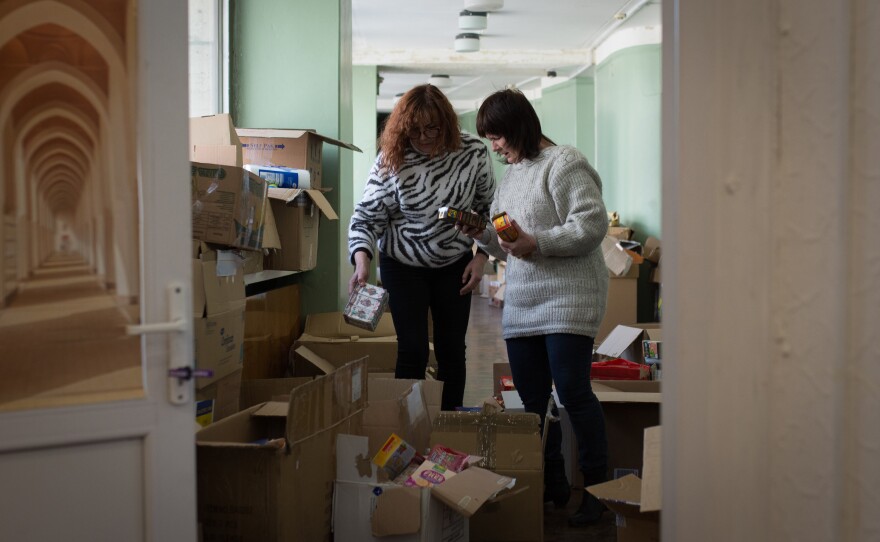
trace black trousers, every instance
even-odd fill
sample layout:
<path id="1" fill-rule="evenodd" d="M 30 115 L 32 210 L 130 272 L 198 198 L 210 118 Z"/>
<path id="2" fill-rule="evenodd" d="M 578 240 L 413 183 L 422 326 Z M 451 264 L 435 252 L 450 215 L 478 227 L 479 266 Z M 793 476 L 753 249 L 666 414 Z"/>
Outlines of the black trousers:
<path id="1" fill-rule="evenodd" d="M 472 256 L 469 252 L 452 264 L 439 268 L 424 268 L 405 265 L 380 252 L 379 266 L 382 284 L 389 292 L 389 306 L 398 338 L 398 355 L 395 374 L 395 378 L 424 379 L 429 356 L 428 319 L 429 309 L 433 320 L 434 350 L 438 367 L 438 379 L 444 382 L 441 409 L 452 410 L 462 405 L 466 379 L 465 335 L 468 326 L 471 303 L 471 294 L 461 295 L 462 275 Z"/>

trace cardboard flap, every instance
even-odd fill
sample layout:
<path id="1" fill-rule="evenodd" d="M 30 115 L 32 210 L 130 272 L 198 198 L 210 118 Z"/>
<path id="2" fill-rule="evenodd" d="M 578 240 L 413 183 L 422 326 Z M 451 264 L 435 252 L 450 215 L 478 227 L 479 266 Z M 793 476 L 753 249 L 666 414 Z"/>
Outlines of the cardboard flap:
<path id="1" fill-rule="evenodd" d="M 277 230 L 277 225 L 272 208 L 271 203 L 270 205 L 266 205 L 264 213 L 264 227 L 262 243 L 262 247 L 268 249 L 281 249 L 280 237 Z"/>
<path id="2" fill-rule="evenodd" d="M 651 403 L 661 403 L 660 381 L 638 381 L 616 380 L 610 381 L 592 380 L 591 385 L 593 390 L 600 402 Z"/>
<path id="3" fill-rule="evenodd" d="M 643 329 L 628 326 L 618 325 L 612 331 L 603 341 L 597 349 L 597 353 L 615 358 L 620 357 L 632 343 L 639 339 L 643 333 Z M 629 360 L 633 362 L 639 360 Z"/>
<path id="4" fill-rule="evenodd" d="M 338 481 L 377 484 L 376 470 L 368 450 L 368 438 L 360 435 L 337 434 L 336 466 L 337 472 L 336 478 Z"/>
<path id="5" fill-rule="evenodd" d="M 302 129 L 260 129 L 238 128 L 237 131 L 238 135 L 249 137 L 282 138 L 291 138 L 296 139 L 308 134 L 319 139 L 324 142 L 340 147 L 359 152 L 363 151 L 355 145 L 331 138 L 320 134 L 310 129 L 306 130 Z"/>
<path id="6" fill-rule="evenodd" d="M 242 163 L 242 147 L 229 114 L 214 115 L 190 118 L 190 161 L 203 162 L 240 167 Z"/>
<path id="7" fill-rule="evenodd" d="M 256 417 L 287 417 L 289 409 L 289 403 L 281 401 L 268 401 L 251 414 Z"/>
<path id="8" fill-rule="evenodd" d="M 603 254 L 607 268 L 615 275 L 620 276 L 626 275 L 632 266 L 633 260 L 626 252 L 618 246 L 618 239 L 610 236 L 606 235 L 601 244 Z"/>
<path id="9" fill-rule="evenodd" d="M 421 529 L 422 519 L 422 489 L 414 487 L 391 486 L 386 488 L 378 497 L 372 519 L 372 534 L 377 537 L 395 535 L 402 535 L 416 533 Z"/>
<path id="10" fill-rule="evenodd" d="M 308 361 L 324 374 L 328 374 L 334 371 L 336 368 L 333 364 L 315 353 L 312 350 L 305 346 L 300 346 L 294 351 L 304 359 Z"/>
<path id="11" fill-rule="evenodd" d="M 348 363 L 327 374 L 295 388 L 291 391 L 286 424 L 286 436 L 291 447 L 322 431 L 339 424 L 357 414 L 362 413 L 366 405 L 367 393 L 367 358 L 363 357 Z"/>
<path id="12" fill-rule="evenodd" d="M 477 467 L 470 467 L 432 488 L 432 494 L 454 510 L 469 518 L 475 513 L 487 502 L 491 501 L 505 490 L 512 489 L 516 482 L 515 478 L 500 475 L 488 470 Z"/>
<path id="13" fill-rule="evenodd" d="M 349 341 L 365 338 L 396 337 L 396 333 L 390 313 L 385 313 L 380 320 L 379 324 L 375 330 L 371 331 L 351 325 L 345 322 L 342 312 L 328 312 L 326 313 L 314 313 L 307 315 L 303 335 L 319 338 L 335 338 Z"/>
<path id="14" fill-rule="evenodd" d="M 641 480 L 633 474 L 629 474 L 620 478 L 599 484 L 587 487 L 587 491 L 594 495 L 594 496 L 615 512 L 630 516 L 639 513 L 639 509 L 641 500 Z"/>
<path id="15" fill-rule="evenodd" d="M 641 501 L 640 512 L 660 511 L 662 503 L 661 464 L 661 426 L 647 427 L 644 432 L 643 459 L 641 493 Z"/>
<path id="16" fill-rule="evenodd" d="M 270 198 L 282 201 L 289 205 L 301 194 L 305 193 L 317 206 L 328 219 L 333 220 L 338 220 L 338 216 L 328 200 L 327 200 L 322 191 L 314 189 L 286 188 L 268 187 L 268 197 Z"/>

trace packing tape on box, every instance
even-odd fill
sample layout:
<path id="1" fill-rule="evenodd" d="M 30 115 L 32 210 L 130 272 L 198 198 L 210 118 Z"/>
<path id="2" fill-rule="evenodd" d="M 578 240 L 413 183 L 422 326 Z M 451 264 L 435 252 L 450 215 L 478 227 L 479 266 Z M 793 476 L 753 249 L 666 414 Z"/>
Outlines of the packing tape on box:
<path id="1" fill-rule="evenodd" d="M 496 470 L 497 430 L 502 427 L 508 432 L 534 432 L 535 426 L 534 415 L 526 416 L 522 413 L 484 412 L 451 412 L 441 411 L 435 423 L 434 432 L 452 432 L 459 428 L 466 427 L 476 427 L 477 449 L 472 453 L 483 457 L 485 463 L 483 467 L 489 470 Z"/>

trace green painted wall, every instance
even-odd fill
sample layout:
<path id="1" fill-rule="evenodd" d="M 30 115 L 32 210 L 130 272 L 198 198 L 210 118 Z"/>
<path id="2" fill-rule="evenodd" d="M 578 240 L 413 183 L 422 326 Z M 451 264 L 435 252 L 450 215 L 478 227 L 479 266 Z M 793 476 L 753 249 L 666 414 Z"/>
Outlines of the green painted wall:
<path id="1" fill-rule="evenodd" d="M 353 173 L 351 179 L 351 197 L 341 209 L 340 216 L 341 239 L 340 244 L 340 259 L 342 266 L 340 277 L 343 282 L 340 292 L 347 293 L 347 284 L 353 271 L 348 255 L 347 232 L 354 204 L 361 199 L 368 175 L 377 155 L 377 115 L 376 102 L 378 73 L 375 66 L 353 66 L 353 143 L 364 151 L 353 155 Z M 375 261 L 371 265 L 371 278 L 377 277 Z"/>
<path id="2" fill-rule="evenodd" d="M 347 141 L 352 140 L 351 23 L 351 0 L 328 2 L 324 0 L 232 0 L 231 5 L 231 110 L 236 126 L 256 128 L 310 128 L 330 137 Z M 321 217 L 317 268 L 299 275 L 303 314 L 337 310 L 340 305 L 340 262 L 339 251 L 340 223 Z M 323 150 L 323 187 L 331 189 L 325 194 L 335 210 L 340 208 L 340 202 L 351 199 L 352 152 L 325 144 Z"/>
<path id="3" fill-rule="evenodd" d="M 661 48 L 659 44 L 634 47 L 616 52 L 595 69 L 595 82 L 597 139 L 597 152 L 596 167 L 602 177 L 606 207 L 619 213 L 621 222 L 635 231 L 635 240 L 642 242 L 650 235 L 661 239 Z M 654 320 L 653 304 L 657 286 L 648 281 L 649 264 L 644 264 L 641 270 L 638 293 L 638 321 Z"/>

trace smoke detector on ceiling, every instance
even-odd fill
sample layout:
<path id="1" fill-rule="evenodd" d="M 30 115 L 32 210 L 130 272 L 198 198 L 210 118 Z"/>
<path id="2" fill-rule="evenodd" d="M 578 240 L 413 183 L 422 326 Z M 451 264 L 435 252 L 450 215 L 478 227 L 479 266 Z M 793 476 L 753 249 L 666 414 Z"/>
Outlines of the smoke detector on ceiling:
<path id="1" fill-rule="evenodd" d="M 462 33 L 455 36 L 454 46 L 455 52 L 475 52 L 480 50 L 480 38 L 479 34 L 473 33 Z"/>
<path id="2" fill-rule="evenodd" d="M 473 32 L 487 29 L 487 12 L 475 12 L 464 10 L 459 13 L 459 17 L 458 21 L 460 29 L 466 31 Z"/>
<path id="3" fill-rule="evenodd" d="M 438 88 L 448 88 L 452 84 L 450 76 L 445 74 L 431 74 L 429 78 L 428 83 Z"/>
<path id="4" fill-rule="evenodd" d="M 470 11 L 480 11 L 484 12 L 498 10 L 502 8 L 504 4 L 504 0 L 464 0 L 464 9 Z"/>

